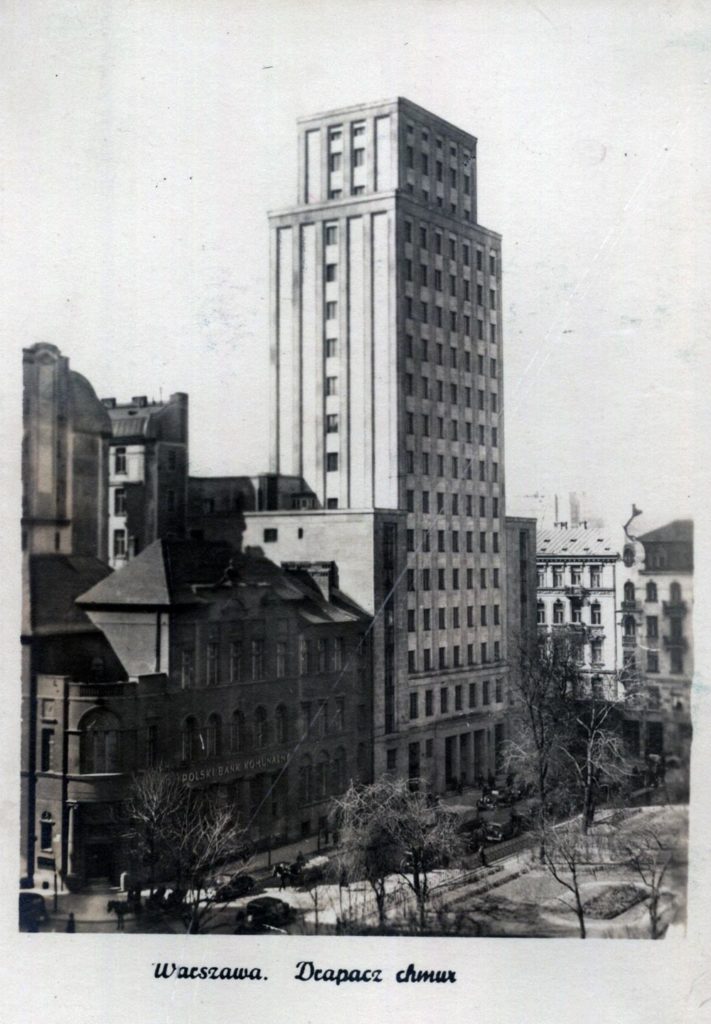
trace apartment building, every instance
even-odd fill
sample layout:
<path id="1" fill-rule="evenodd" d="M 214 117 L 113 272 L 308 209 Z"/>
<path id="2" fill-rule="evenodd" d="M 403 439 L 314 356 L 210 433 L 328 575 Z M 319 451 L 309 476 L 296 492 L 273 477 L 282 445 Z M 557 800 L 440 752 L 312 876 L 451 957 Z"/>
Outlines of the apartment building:
<path id="1" fill-rule="evenodd" d="M 135 396 L 129 403 L 119 404 L 114 397 L 102 400 L 110 418 L 112 434 L 110 443 L 108 548 L 110 565 L 119 568 L 159 537 L 184 535 L 186 527 L 188 472 L 188 395 L 176 392 L 165 402 L 148 401 L 146 396 Z"/>
<path id="2" fill-rule="evenodd" d="M 539 631 L 550 634 L 561 633 L 577 641 L 581 667 L 593 691 L 612 699 L 618 698 L 618 639 L 617 622 L 620 549 L 602 530 L 587 528 L 583 525 L 572 528 L 564 524 L 555 528 L 539 530 L 537 537 L 537 619 Z"/>
<path id="3" fill-rule="evenodd" d="M 325 512 L 400 513 L 389 548 L 399 556 L 384 606 L 374 605 L 373 649 L 384 668 L 375 673 L 375 768 L 428 779 L 437 789 L 492 769 L 505 735 L 506 650 L 504 425 L 503 418 L 500 236 L 477 223 L 477 138 L 405 99 L 335 110 L 299 120 L 297 205 L 271 215 L 271 349 L 272 395 L 271 472 L 303 478 Z M 343 551 L 338 568 L 347 574 L 343 559 L 362 560 L 370 549 Z M 277 528 L 259 519 L 249 543 L 260 542 L 260 530 Z M 380 568 L 372 563 L 368 575 L 373 582 Z"/>
<path id="4" fill-rule="evenodd" d="M 681 757 L 688 765 L 691 739 L 691 686 L 693 675 L 693 526 L 692 520 L 676 520 L 657 529 L 635 536 L 629 534 L 623 552 L 619 629 L 625 672 L 637 692 L 631 706 L 625 713 L 625 732 L 630 749 L 639 755 L 671 753 Z"/>

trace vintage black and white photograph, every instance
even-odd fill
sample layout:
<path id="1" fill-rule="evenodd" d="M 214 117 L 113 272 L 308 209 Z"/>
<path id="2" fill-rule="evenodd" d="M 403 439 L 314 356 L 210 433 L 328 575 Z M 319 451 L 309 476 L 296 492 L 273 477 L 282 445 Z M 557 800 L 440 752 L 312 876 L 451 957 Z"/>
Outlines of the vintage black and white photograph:
<path id="1" fill-rule="evenodd" d="M 693 236 L 710 212 L 698 175 L 710 39 L 702 5 L 586 2 L 378 3 L 124 2 L 9 5 L 15 62 L 9 80 L 15 127 L 10 136 L 11 230 L 25 250 L 12 294 L 10 365 L 22 364 L 21 415 L 21 720 L 19 830 L 18 926 L 21 932 L 141 934 L 240 937 L 332 937 L 401 937 L 683 940 L 687 926 L 694 655 L 694 527 L 692 442 L 703 283 Z M 403 964 L 411 983 L 439 981 L 425 960 Z"/>

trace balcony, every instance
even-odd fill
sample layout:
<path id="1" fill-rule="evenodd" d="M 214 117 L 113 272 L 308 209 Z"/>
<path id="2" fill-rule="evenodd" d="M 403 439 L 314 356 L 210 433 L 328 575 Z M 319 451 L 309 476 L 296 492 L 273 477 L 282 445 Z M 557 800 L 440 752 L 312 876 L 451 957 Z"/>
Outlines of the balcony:
<path id="1" fill-rule="evenodd" d="M 664 648 L 668 650 L 675 649 L 686 651 L 688 650 L 688 639 L 685 637 L 672 637 L 664 636 L 663 639 Z"/>
<path id="2" fill-rule="evenodd" d="M 688 609 L 686 601 L 662 601 L 663 614 L 668 617 L 682 617 L 686 615 Z"/>
<path id="3" fill-rule="evenodd" d="M 636 600 L 623 600 L 621 603 L 621 608 L 622 612 L 631 613 L 640 613 L 642 610 L 641 603 Z"/>
<path id="4" fill-rule="evenodd" d="M 568 598 L 575 600 L 585 600 L 589 595 L 589 590 L 581 584 L 573 584 L 565 587 L 565 593 Z"/>
<path id="5" fill-rule="evenodd" d="M 634 634 L 632 635 L 623 635 L 622 640 L 622 644 L 624 648 L 632 648 L 636 647 L 637 643 L 637 638 Z"/>

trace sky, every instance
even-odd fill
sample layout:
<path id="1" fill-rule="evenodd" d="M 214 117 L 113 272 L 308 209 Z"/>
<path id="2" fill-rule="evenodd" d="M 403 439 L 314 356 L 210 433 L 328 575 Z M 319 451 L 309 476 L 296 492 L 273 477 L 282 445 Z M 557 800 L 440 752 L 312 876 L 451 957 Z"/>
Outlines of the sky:
<path id="1" fill-rule="evenodd" d="M 319 110 L 402 95 L 478 136 L 479 223 L 502 234 L 507 488 L 512 512 L 519 494 L 585 491 L 613 525 L 624 521 L 634 500 L 651 526 L 691 512 L 695 410 L 704 396 L 708 252 L 701 251 L 711 205 L 701 180 L 709 150 L 708 77 L 711 23 L 703 4 L 543 0 L 369 2 L 173 0 L 34 3 L 5 4 L 3 219 L 6 255 L 1 269 L 9 338 L 5 382 L 12 380 L 20 349 L 39 340 L 55 343 L 102 396 L 190 394 L 192 472 L 200 475 L 260 472 L 268 467 L 268 210 L 288 207 L 296 200 L 296 118 Z"/>

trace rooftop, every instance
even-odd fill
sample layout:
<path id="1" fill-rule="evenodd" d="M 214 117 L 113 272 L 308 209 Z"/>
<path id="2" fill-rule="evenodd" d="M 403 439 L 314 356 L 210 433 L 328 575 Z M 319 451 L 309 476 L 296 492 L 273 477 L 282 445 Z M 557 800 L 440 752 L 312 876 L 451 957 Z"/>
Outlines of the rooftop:
<path id="1" fill-rule="evenodd" d="M 218 541 L 162 539 L 151 544 L 125 566 L 83 593 L 78 603 L 87 607 L 167 607 L 203 604 L 225 596 L 226 592 L 246 587 L 262 587 L 281 601 L 297 602 L 299 614 L 309 623 L 354 622 L 367 618 L 366 613 L 338 590 L 331 587 L 329 600 L 325 598 L 315 581 L 305 573 L 295 574 L 287 571 L 260 555 L 239 553 L 227 543 Z"/>
<path id="2" fill-rule="evenodd" d="M 615 556 L 619 553 L 616 545 L 602 530 L 579 527 L 567 528 L 557 528 L 545 529 L 537 531 L 537 555 L 576 556 Z"/>
<path id="3" fill-rule="evenodd" d="M 113 575 L 111 568 L 96 558 L 88 556 L 53 554 L 31 554 L 29 561 L 30 587 L 30 604 L 32 619 L 32 630 L 34 635 L 51 635 L 61 633 L 96 631 L 86 614 L 75 603 L 78 596 Z"/>
<path id="4" fill-rule="evenodd" d="M 639 536 L 638 540 L 643 543 L 659 543 L 663 542 L 672 543 L 684 543 L 693 544 L 693 520 L 683 519 L 675 520 L 668 524 Z"/>

